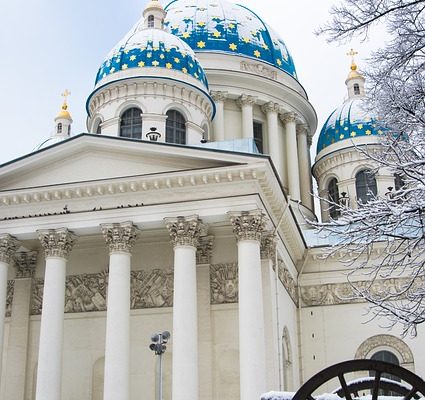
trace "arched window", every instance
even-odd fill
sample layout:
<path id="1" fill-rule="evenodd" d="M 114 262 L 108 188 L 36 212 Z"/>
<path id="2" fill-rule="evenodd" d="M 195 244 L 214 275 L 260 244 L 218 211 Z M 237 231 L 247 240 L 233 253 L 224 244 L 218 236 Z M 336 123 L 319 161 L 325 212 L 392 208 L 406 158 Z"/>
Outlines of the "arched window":
<path id="1" fill-rule="evenodd" d="M 402 177 L 398 174 L 395 174 L 394 179 L 394 186 L 396 191 L 400 189 L 404 186 L 404 182 Z"/>
<path id="2" fill-rule="evenodd" d="M 71 125 L 68 126 L 68 130 L 67 134 L 70 135 L 71 131 Z"/>
<path id="3" fill-rule="evenodd" d="M 130 108 L 123 113 L 121 117 L 120 132 L 120 136 L 123 137 L 137 139 L 142 139 L 142 123 L 141 110 L 138 108 Z"/>
<path id="4" fill-rule="evenodd" d="M 254 141 L 257 148 L 260 153 L 264 153 L 263 134 L 263 126 L 261 122 L 254 121 L 253 124 Z"/>
<path id="5" fill-rule="evenodd" d="M 360 95 L 360 88 L 359 83 L 358 85 L 357 83 L 353 85 L 354 93 L 356 95 Z"/>
<path id="6" fill-rule="evenodd" d="M 62 123 L 58 123 L 57 128 L 57 132 L 58 134 L 62 133 L 63 126 Z"/>
<path id="7" fill-rule="evenodd" d="M 149 15 L 148 18 L 148 28 L 153 28 L 154 26 L 154 15 Z"/>
<path id="8" fill-rule="evenodd" d="M 376 180 L 373 174 L 370 170 L 362 170 L 356 174 L 356 178 L 355 179 L 356 183 L 356 187 L 357 201 L 361 203 L 366 203 L 371 200 L 372 196 L 376 196 L 377 192 L 377 187 Z"/>
<path id="9" fill-rule="evenodd" d="M 102 129 L 101 128 L 101 124 L 99 123 L 96 130 L 96 134 L 101 134 Z"/>
<path id="10" fill-rule="evenodd" d="M 182 144 L 186 144 L 186 122 L 184 116 L 179 112 L 175 110 L 169 110 L 166 115 L 167 115 L 166 126 L 166 142 L 169 143 Z"/>
<path id="11" fill-rule="evenodd" d="M 329 214 L 331 218 L 336 219 L 340 215 L 339 204 L 339 194 L 337 180 L 336 178 L 332 178 L 329 183 L 328 186 L 328 198 L 330 202 L 329 207 Z"/>
<path id="12" fill-rule="evenodd" d="M 399 366 L 400 363 L 396 355 L 389 351 L 385 350 L 381 350 L 373 354 L 371 357 L 371 360 L 382 361 L 393 364 Z M 382 378 L 389 379 L 393 381 L 401 382 L 401 378 L 397 376 L 386 373 L 382 373 Z M 381 389 L 379 394 L 383 396 L 395 396 L 398 394 L 387 390 L 383 390 Z M 374 376 L 376 371 L 371 371 L 369 376 Z"/>

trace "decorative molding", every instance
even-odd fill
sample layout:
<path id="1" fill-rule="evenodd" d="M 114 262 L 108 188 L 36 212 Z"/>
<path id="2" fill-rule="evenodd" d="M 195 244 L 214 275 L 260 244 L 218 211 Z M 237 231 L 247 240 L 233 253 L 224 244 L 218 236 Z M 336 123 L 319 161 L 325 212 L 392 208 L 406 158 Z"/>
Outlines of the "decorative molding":
<path id="1" fill-rule="evenodd" d="M 238 212 L 235 213 L 231 212 L 228 213 L 231 223 L 233 227 L 233 231 L 236 237 L 237 241 L 244 240 L 254 240 L 261 241 L 262 234 L 266 228 L 266 224 L 267 220 L 266 215 L 259 208 L 258 210 Z"/>
<path id="2" fill-rule="evenodd" d="M 275 262 L 276 252 L 276 240 L 277 242 L 276 236 L 271 232 L 265 232 L 262 234 L 261 243 L 261 259 L 269 259 L 273 261 L 273 263 Z"/>
<path id="3" fill-rule="evenodd" d="M 19 243 L 16 238 L 8 234 L 3 234 L 1 235 L 0 236 L 0 262 L 3 262 L 7 264 L 11 264 L 14 260 L 15 254 L 17 249 L 19 245 Z"/>
<path id="4" fill-rule="evenodd" d="M 60 229 L 56 229 L 42 230 L 37 231 L 39 239 L 43 248 L 45 253 L 45 257 L 55 257 L 68 258 L 69 255 L 78 237 L 72 233 L 65 228 Z"/>
<path id="5" fill-rule="evenodd" d="M 125 223 L 101 224 L 102 233 L 109 247 L 110 253 L 117 252 L 123 252 L 130 253 L 132 248 L 136 242 L 138 230 L 136 226 L 134 226 L 132 222 L 123 222 Z"/>
<path id="6" fill-rule="evenodd" d="M 244 94 L 238 98 L 236 102 L 240 107 L 249 106 L 253 106 L 256 102 L 256 97 L 248 95 L 244 95 Z"/>
<path id="7" fill-rule="evenodd" d="M 261 108 L 262 110 L 265 114 L 274 113 L 279 113 L 279 112 L 281 108 L 279 104 L 271 102 L 267 102 L 269 103 L 265 103 Z"/>
<path id="8" fill-rule="evenodd" d="M 278 76 L 277 71 L 271 68 L 269 68 L 260 63 L 253 63 L 242 61 L 240 65 L 241 70 L 244 71 L 250 72 L 275 80 L 277 80 Z"/>
<path id="9" fill-rule="evenodd" d="M 15 262 L 16 272 L 16 279 L 28 279 L 33 278 L 36 269 L 37 259 L 37 252 L 20 252 L 16 254 Z"/>
<path id="10" fill-rule="evenodd" d="M 238 303 L 238 263 L 228 263 L 224 264 L 211 265 L 210 270 L 210 280 L 211 300 L 211 304 L 215 305 L 219 304 Z"/>
<path id="11" fill-rule="evenodd" d="M 199 238 L 199 243 L 197 247 L 196 260 L 197 258 L 197 264 L 210 264 L 211 262 L 212 253 L 214 245 L 214 236 L 203 236 Z"/>
<path id="12" fill-rule="evenodd" d="M 306 124 L 298 124 L 296 127 L 296 131 L 298 135 L 302 135 L 303 134 L 307 135 L 309 131 L 309 126 Z"/>
<path id="13" fill-rule="evenodd" d="M 151 271 L 131 271 L 131 309 L 137 309 L 167 307 L 171 307 L 173 298 L 173 271 L 170 269 L 155 269 Z M 108 272 L 100 272 L 102 273 L 67 276 L 66 280 L 65 299 L 65 313 L 75 313 L 101 311 L 106 311 L 107 307 L 106 300 L 108 281 Z M 35 279 L 33 283 L 31 313 L 33 315 L 40 315 L 42 311 L 43 289 L 44 283 L 44 279 Z"/>
<path id="14" fill-rule="evenodd" d="M 6 305 L 6 311 L 5 315 L 6 317 L 10 317 L 12 312 L 12 305 L 14 293 L 14 287 L 15 281 L 11 280 L 8 280 L 7 285 Z"/>
<path id="15" fill-rule="evenodd" d="M 285 266 L 282 260 L 278 258 L 278 276 L 280 281 L 284 287 L 294 303 L 297 307 L 299 303 L 298 294 L 298 287 L 294 279 L 289 271 Z M 273 268 L 275 271 L 275 264 Z"/>
<path id="16" fill-rule="evenodd" d="M 414 357 L 412 352 L 407 344 L 400 339 L 394 336 L 386 334 L 382 334 L 373 336 L 364 341 L 359 347 L 355 355 L 355 359 L 364 359 L 369 358 L 373 355 L 372 353 L 376 348 L 377 352 L 379 348 L 385 346 L 396 350 L 403 359 L 401 360 L 401 364 L 414 364 Z"/>
<path id="17" fill-rule="evenodd" d="M 223 102 L 226 100 L 228 93 L 227 91 L 211 91 L 210 94 L 212 98 L 215 102 Z"/>
<path id="18" fill-rule="evenodd" d="M 202 222 L 196 214 L 192 216 L 184 217 L 180 216 L 176 218 L 164 218 L 165 223 L 170 235 L 171 240 L 174 246 L 189 246 L 198 247 L 199 241 L 200 236 L 204 236 L 206 231 L 206 226 Z"/>

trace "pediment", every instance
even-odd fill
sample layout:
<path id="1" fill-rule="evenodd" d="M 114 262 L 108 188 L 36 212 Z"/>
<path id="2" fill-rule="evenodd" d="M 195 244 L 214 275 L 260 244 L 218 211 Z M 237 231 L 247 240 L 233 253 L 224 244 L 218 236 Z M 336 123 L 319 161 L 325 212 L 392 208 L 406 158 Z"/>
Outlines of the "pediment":
<path id="1" fill-rule="evenodd" d="M 4 191 L 45 186 L 60 185 L 71 183 L 93 181 L 126 177 L 160 174 L 181 171 L 223 167 L 233 165 L 250 163 L 251 156 L 240 155 L 197 148 L 145 142 L 130 141 L 117 138 L 105 137 L 83 134 L 41 151 L 21 158 L 4 165 L 0 168 L 0 190 Z"/>

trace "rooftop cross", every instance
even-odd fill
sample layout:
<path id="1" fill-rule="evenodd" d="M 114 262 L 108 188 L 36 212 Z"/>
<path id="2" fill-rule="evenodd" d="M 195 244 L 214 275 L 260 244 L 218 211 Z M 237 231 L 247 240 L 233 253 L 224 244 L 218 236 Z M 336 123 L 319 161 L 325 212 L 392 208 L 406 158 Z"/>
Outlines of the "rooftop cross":
<path id="1" fill-rule="evenodd" d="M 64 96 L 64 102 L 62 108 L 66 110 L 67 108 L 67 100 L 70 95 L 71 95 L 71 91 L 70 93 L 66 88 L 65 90 L 61 95 L 63 98 Z"/>

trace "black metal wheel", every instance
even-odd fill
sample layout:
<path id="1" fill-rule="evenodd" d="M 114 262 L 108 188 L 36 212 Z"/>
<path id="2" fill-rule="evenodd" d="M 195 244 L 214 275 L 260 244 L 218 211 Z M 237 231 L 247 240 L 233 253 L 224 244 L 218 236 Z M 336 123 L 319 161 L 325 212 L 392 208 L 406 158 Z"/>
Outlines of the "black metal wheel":
<path id="1" fill-rule="evenodd" d="M 359 397 L 358 394 L 360 390 L 370 390 L 372 396 L 372 400 L 377 400 L 381 390 L 391 390 L 396 396 L 406 400 L 425 398 L 425 382 L 419 377 L 410 371 L 396 365 L 380 361 L 372 360 L 352 360 L 336 364 L 321 371 L 304 383 L 301 388 L 297 391 L 292 400 L 315 400 L 313 393 L 324 384 L 335 378 L 339 380 L 341 387 L 335 391 L 338 396 L 347 400 L 353 400 Z M 351 383 L 346 380 L 345 375 L 354 372 L 366 372 L 365 378 L 357 379 Z M 383 374 L 391 375 L 400 379 L 403 383 L 393 381 L 383 378 Z"/>

